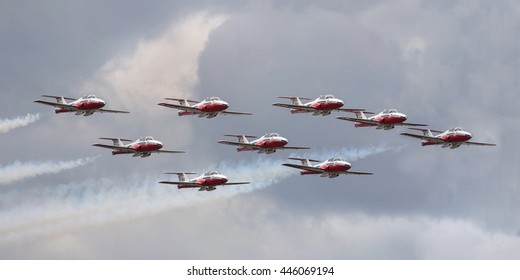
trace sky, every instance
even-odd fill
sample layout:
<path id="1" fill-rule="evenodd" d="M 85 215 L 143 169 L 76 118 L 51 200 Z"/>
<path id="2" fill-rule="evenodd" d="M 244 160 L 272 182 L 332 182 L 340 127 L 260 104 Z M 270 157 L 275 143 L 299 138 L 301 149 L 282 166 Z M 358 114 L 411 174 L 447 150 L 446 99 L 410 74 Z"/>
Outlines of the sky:
<path id="1" fill-rule="evenodd" d="M 108 1 L 9 1 L 1 4 L 0 13 L 0 140 L 0 259 L 520 259 L 520 202 L 518 137 L 520 77 L 520 21 L 520 5 L 515 1 L 226 1 Z M 403 128 L 386 131 L 354 127 L 352 123 L 335 119 L 341 112 L 328 116 L 292 115 L 285 109 L 272 106 L 282 94 L 314 98 L 324 93 L 333 94 L 351 106 L 378 112 L 392 107 L 408 115 L 409 122 L 426 123 L 437 131 L 459 126 L 473 133 L 473 141 L 497 143 L 496 147 L 463 146 L 455 150 L 420 146 L 420 142 L 399 135 Z M 155 105 L 170 96 L 199 100 L 216 95 L 230 103 L 230 110 L 252 112 L 254 116 L 219 116 L 211 120 L 178 116 L 175 110 Z M 110 151 L 91 146 L 101 137 L 137 138 L 148 134 L 163 142 L 165 149 L 186 150 L 187 154 L 157 154 L 145 159 L 111 155 Z M 44 94 L 78 97 L 92 93 L 108 102 L 106 108 L 131 111 L 127 114 L 97 114 L 87 117 L 55 113 L 53 108 L 32 102 Z M 290 145 L 312 147 L 310 151 L 279 151 L 270 155 L 236 151 L 233 147 L 218 144 L 225 134 L 261 135 L 274 131 L 289 139 Z M 299 175 L 298 171 L 282 166 L 290 156 L 324 160 L 335 155 L 351 162 L 355 171 L 373 172 L 374 176 L 341 176 L 333 179 Z M 251 185 L 220 187 L 211 193 L 183 190 L 156 182 L 177 179 L 163 172 L 203 172 L 216 169 L 234 181 L 251 180 Z"/>

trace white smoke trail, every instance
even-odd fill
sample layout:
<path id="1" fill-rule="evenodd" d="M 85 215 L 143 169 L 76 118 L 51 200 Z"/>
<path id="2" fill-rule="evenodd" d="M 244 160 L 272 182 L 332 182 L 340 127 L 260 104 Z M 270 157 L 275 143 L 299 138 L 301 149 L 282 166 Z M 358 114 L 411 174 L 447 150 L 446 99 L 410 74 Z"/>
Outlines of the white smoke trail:
<path id="1" fill-rule="evenodd" d="M 213 192 L 201 192 L 194 190 L 178 190 L 175 186 L 157 184 L 158 180 L 167 179 L 159 174 L 153 174 L 146 176 L 136 174 L 128 178 L 105 178 L 30 190 L 26 192 L 13 191 L 0 195 L 0 245 L 10 242 L 80 230 L 85 227 L 102 225 L 115 221 L 126 220 L 153 215 L 168 209 L 177 208 L 195 204 L 210 200 L 232 197 L 238 194 L 250 192 L 271 186 L 281 180 L 300 173 L 280 165 L 285 161 L 260 154 L 257 160 L 248 162 L 244 161 L 233 163 L 222 162 L 216 166 L 218 170 L 230 177 L 230 181 L 252 181 L 249 185 L 222 187 Z M 310 153 L 303 156 L 312 156 L 318 159 L 330 156 L 337 156 L 352 161 L 371 155 L 401 148 L 370 147 L 363 149 L 346 149 L 338 151 L 327 151 Z"/>
<path id="2" fill-rule="evenodd" d="M 74 168 L 93 162 L 96 159 L 93 157 L 67 161 L 62 161 L 24 162 L 16 161 L 12 164 L 4 166 L 0 166 L 0 185 L 7 184 L 29 178 L 37 176 L 44 174 L 51 174 Z"/>
<path id="3" fill-rule="evenodd" d="M 26 126 L 32 123 L 37 121 L 41 118 L 41 114 L 28 114 L 24 117 L 20 116 L 13 119 L 0 119 L 0 133 L 4 133 L 16 128 Z"/>

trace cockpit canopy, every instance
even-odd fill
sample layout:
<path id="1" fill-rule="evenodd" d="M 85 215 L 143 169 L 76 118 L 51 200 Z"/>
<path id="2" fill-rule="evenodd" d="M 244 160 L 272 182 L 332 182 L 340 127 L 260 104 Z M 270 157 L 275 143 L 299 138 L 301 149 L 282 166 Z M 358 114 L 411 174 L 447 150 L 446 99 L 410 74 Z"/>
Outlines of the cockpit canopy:
<path id="1" fill-rule="evenodd" d="M 330 158 L 326 161 L 330 162 L 333 162 L 342 161 L 340 158 L 334 157 L 332 158 Z"/>
<path id="2" fill-rule="evenodd" d="M 203 101 L 219 101 L 222 100 L 218 97 L 208 97 Z"/>
<path id="3" fill-rule="evenodd" d="M 147 136 L 139 138 L 139 141 L 153 141 L 154 139 L 154 138 L 150 136 Z"/>
<path id="4" fill-rule="evenodd" d="M 458 127 L 454 128 L 449 129 L 450 132 L 462 131 L 462 128 Z"/>
<path id="5" fill-rule="evenodd" d="M 382 112 L 385 113 L 397 113 L 399 112 L 395 109 L 386 109 Z"/>
<path id="6" fill-rule="evenodd" d="M 97 97 L 94 95 L 86 95 L 82 96 L 82 99 L 94 99 Z"/>
<path id="7" fill-rule="evenodd" d="M 329 95 L 321 95 L 320 94 L 319 99 L 335 99 L 337 98 L 333 95 L 327 94 Z"/>
<path id="8" fill-rule="evenodd" d="M 202 175 L 207 176 L 219 175 L 220 173 L 216 171 L 211 171 L 207 172 Z"/>
<path id="9" fill-rule="evenodd" d="M 262 137 L 266 138 L 279 137 L 279 134 L 275 133 L 267 133 Z"/>

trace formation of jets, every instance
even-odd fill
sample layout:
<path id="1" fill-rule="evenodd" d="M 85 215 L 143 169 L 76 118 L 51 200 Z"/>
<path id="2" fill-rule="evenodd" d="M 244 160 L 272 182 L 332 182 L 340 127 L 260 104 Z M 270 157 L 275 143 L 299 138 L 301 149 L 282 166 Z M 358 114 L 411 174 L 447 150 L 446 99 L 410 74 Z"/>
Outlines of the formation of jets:
<path id="1" fill-rule="evenodd" d="M 272 103 L 273 106 L 290 109 L 291 114 L 309 113 L 315 116 L 329 116 L 333 111 L 354 113 L 355 117 L 339 116 L 337 119 L 353 122 L 355 127 L 373 127 L 384 130 L 390 130 L 398 126 L 424 127 L 428 124 L 406 122 L 408 117 L 395 109 L 386 109 L 377 114 L 368 112 L 363 108 L 342 108 L 345 103 L 331 94 L 323 95 L 305 104 L 301 100 L 312 100 L 308 98 L 292 96 L 279 96 L 278 98 L 289 99 L 293 103 Z M 160 103 L 156 105 L 179 110 L 178 116 L 197 116 L 201 118 L 213 118 L 219 115 L 253 115 L 246 112 L 227 111 L 229 104 L 218 97 L 208 97 L 201 102 L 180 98 L 165 98 L 166 100 L 177 101 L 178 104 Z M 419 128 L 408 128 L 423 132 L 423 135 L 404 132 L 401 135 L 422 140 L 422 146 L 439 145 L 444 148 L 456 149 L 462 145 L 495 146 L 497 144 L 468 141 L 473 137 L 471 133 L 458 127 L 443 131 Z M 237 151 L 255 151 L 259 153 L 271 154 L 279 150 L 291 149 L 296 150 L 310 149 L 309 147 L 295 146 L 287 146 L 289 140 L 276 133 L 267 133 L 260 138 L 243 134 L 227 134 L 223 136 L 236 137 L 238 142 L 221 140 L 217 143 L 235 146 Z M 322 177 L 335 178 L 342 174 L 365 175 L 374 175 L 370 172 L 350 171 L 352 164 L 338 157 L 333 157 L 322 162 L 313 159 L 292 157 L 287 159 L 300 161 L 302 164 L 285 163 L 281 165 L 301 170 L 299 174 L 304 175 L 318 174 Z M 48 98 L 55 98 L 56 102 L 37 100 L 33 102 L 56 107 L 55 113 L 73 113 L 77 115 L 89 116 L 96 112 L 103 113 L 128 113 L 130 112 L 104 109 L 105 101 L 93 95 L 86 95 L 78 99 L 60 96 L 41 95 Z M 104 140 L 111 140 L 113 145 L 96 143 L 92 146 L 111 149 L 113 155 L 130 154 L 134 157 L 148 157 L 153 153 L 185 153 L 185 151 L 171 150 L 162 150 L 163 143 L 150 136 L 146 136 L 133 141 L 128 139 L 118 138 L 98 138 Z M 178 175 L 178 181 L 162 181 L 158 183 L 176 185 L 180 189 L 189 188 L 201 191 L 213 191 L 218 186 L 249 184 L 251 182 L 228 182 L 228 177 L 216 171 L 210 171 L 190 180 L 187 175 L 196 173 L 182 172 L 164 173 Z M 366 114 L 375 114 L 367 118 Z M 434 136 L 432 132 L 440 134 Z M 131 142 L 126 145 L 122 142 Z"/>

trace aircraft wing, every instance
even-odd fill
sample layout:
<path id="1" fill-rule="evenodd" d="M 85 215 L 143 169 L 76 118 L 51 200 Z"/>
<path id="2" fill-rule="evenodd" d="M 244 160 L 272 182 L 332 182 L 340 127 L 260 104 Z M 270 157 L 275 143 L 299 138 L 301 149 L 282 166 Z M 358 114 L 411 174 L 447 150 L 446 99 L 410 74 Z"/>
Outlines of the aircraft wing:
<path id="1" fill-rule="evenodd" d="M 311 112 L 315 111 L 316 110 L 312 107 L 301 105 L 288 104 L 280 103 L 273 103 L 272 105 L 274 106 L 286 108 L 295 109 L 303 110 Z"/>
<path id="2" fill-rule="evenodd" d="M 316 167 L 301 165 L 295 164 L 285 163 L 281 165 L 294 168 L 303 170 L 315 172 L 324 173 L 324 170 Z"/>
<path id="3" fill-rule="evenodd" d="M 93 146 L 105 148 L 115 150 L 131 153 L 133 153 L 136 151 L 131 148 L 119 146 L 112 145 L 100 144 L 93 144 Z"/>
<path id="4" fill-rule="evenodd" d="M 275 148 L 278 149 L 310 149 L 309 147 L 293 146 L 283 146 L 285 147 Z"/>
<path id="5" fill-rule="evenodd" d="M 250 184 L 250 182 L 232 182 L 230 183 L 225 183 L 222 185 L 239 185 L 246 184 Z"/>
<path id="6" fill-rule="evenodd" d="M 158 183 L 166 184 L 170 184 L 177 185 L 187 188 L 185 187 L 192 188 L 197 188 L 204 187 L 204 186 L 198 183 L 190 182 L 183 182 L 165 181 L 161 181 Z"/>
<path id="7" fill-rule="evenodd" d="M 162 150 L 158 150 L 154 151 L 150 151 L 150 152 L 157 153 L 185 153 L 185 151 L 178 151 Z"/>
<path id="8" fill-rule="evenodd" d="M 203 112 L 200 109 L 189 106 L 177 105 L 178 104 L 160 103 L 158 105 L 170 108 L 187 111 L 192 112 L 199 113 Z"/>
<path id="9" fill-rule="evenodd" d="M 472 145 L 485 146 L 496 146 L 496 144 L 489 143 L 473 142 L 468 141 L 462 144 Z"/>
<path id="10" fill-rule="evenodd" d="M 98 111 L 96 112 L 105 113 L 130 113 L 127 111 L 121 111 L 115 110 L 103 109 L 99 109 L 95 111 Z"/>
<path id="11" fill-rule="evenodd" d="M 222 141 L 218 141 L 218 143 L 229 145 L 244 147 L 250 148 L 253 149 L 262 149 L 258 146 L 253 144 L 247 143 L 243 143 L 227 141 L 221 140 Z"/>
<path id="12" fill-rule="evenodd" d="M 219 114 L 228 115 L 254 115 L 251 113 L 242 112 L 226 111 L 223 111 L 219 112 Z"/>
<path id="13" fill-rule="evenodd" d="M 339 119 L 354 122 L 366 124 L 373 125 L 380 125 L 380 123 L 372 120 L 356 118 L 346 117 L 337 117 L 337 119 Z"/>
<path id="14" fill-rule="evenodd" d="M 393 125 L 410 126 L 427 126 L 427 124 L 423 124 L 411 123 L 404 122 L 402 123 L 393 124 Z"/>
<path id="15" fill-rule="evenodd" d="M 446 142 L 445 141 L 441 139 L 434 137 L 422 135 L 418 135 L 404 132 L 399 134 L 410 137 L 416 138 L 433 142 L 441 144 Z"/>
<path id="16" fill-rule="evenodd" d="M 369 172 L 365 172 L 349 171 L 345 171 L 345 174 L 361 175 L 373 175 L 373 173 Z"/>
<path id="17" fill-rule="evenodd" d="M 35 100 L 34 102 L 42 104 L 56 107 L 69 109 L 73 110 L 77 110 L 79 109 L 75 107 L 67 104 L 63 104 L 52 102 L 40 100 Z"/>
<path id="18" fill-rule="evenodd" d="M 365 112 L 366 109 L 364 108 L 338 108 L 340 109 L 335 109 L 335 111 L 346 112 L 363 112 L 369 114 L 373 113 L 371 112 Z"/>

